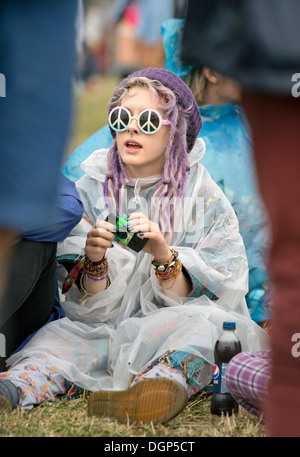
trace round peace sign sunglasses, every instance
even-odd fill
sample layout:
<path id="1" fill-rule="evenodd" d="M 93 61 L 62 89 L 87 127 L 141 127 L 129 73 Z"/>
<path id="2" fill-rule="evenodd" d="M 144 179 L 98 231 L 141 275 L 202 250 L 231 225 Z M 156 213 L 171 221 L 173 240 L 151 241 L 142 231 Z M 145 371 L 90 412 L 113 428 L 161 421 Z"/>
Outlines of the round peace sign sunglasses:
<path id="1" fill-rule="evenodd" d="M 144 133 L 149 134 L 154 134 L 160 129 L 162 125 L 168 125 L 171 123 L 167 120 L 163 120 L 159 112 L 153 109 L 146 109 L 142 111 L 137 117 L 131 115 L 130 111 L 126 108 L 121 106 L 117 106 L 110 112 L 108 120 L 110 126 L 114 131 L 119 132 L 124 132 L 128 128 L 131 123 L 133 119 L 136 119 L 138 124 L 139 129 Z"/>

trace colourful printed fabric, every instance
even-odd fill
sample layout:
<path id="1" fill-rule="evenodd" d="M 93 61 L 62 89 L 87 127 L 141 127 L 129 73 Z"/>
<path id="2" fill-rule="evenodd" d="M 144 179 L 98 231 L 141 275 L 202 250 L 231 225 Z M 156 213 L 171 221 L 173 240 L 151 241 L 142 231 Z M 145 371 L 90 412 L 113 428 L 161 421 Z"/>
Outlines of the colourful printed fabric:
<path id="1" fill-rule="evenodd" d="M 66 399 L 74 399 L 80 397 L 88 398 L 91 392 L 84 389 L 70 382 L 60 375 L 54 367 L 48 367 L 40 360 L 32 358 L 23 360 L 15 365 L 7 372 L 0 373 L 0 378 L 7 379 L 11 381 L 18 389 L 20 394 L 20 399 L 19 406 L 25 409 L 30 409 L 36 405 L 45 402 L 52 402 L 56 400 L 58 395 Z M 187 392 L 188 397 L 198 392 L 210 383 L 213 373 L 213 366 L 207 362 L 202 358 L 180 351 L 169 351 L 154 361 L 142 372 L 134 378 L 133 383 L 140 381 L 147 378 L 162 377 L 175 380 L 183 385 Z"/>
<path id="2" fill-rule="evenodd" d="M 62 395 L 62 398 L 69 400 L 75 400 L 73 399 L 83 398 L 87 399 L 90 396 L 91 392 L 75 384 L 68 381 L 69 380 L 64 379 L 64 384 L 66 388 L 66 393 Z"/>
<path id="3" fill-rule="evenodd" d="M 192 274 L 182 265 L 182 270 L 186 276 L 188 276 L 189 279 L 192 285 L 192 289 L 188 295 L 188 297 L 194 297 L 196 298 L 205 295 L 210 299 L 212 300 L 216 300 L 219 298 L 218 297 L 206 288 L 204 284 L 195 276 Z"/>
<path id="4" fill-rule="evenodd" d="M 62 294 L 65 294 L 71 287 L 76 280 L 83 266 L 84 262 L 84 257 L 81 257 L 80 260 L 79 260 L 68 274 L 63 284 L 62 289 Z"/>
<path id="5" fill-rule="evenodd" d="M 133 383 L 137 382 L 143 379 L 155 377 L 164 377 L 176 380 L 182 384 L 186 389 L 189 397 L 203 389 L 211 382 L 213 374 L 213 366 L 200 357 L 180 351 L 171 350 L 156 359 L 150 364 L 140 373 L 135 377 Z"/>
<path id="6" fill-rule="evenodd" d="M 242 352 L 233 357 L 229 363 L 226 370 L 225 381 L 227 387 L 234 399 L 244 408 L 249 412 L 259 417 L 263 415 L 263 403 L 265 399 L 269 380 L 270 380 L 270 351 L 266 350 L 265 351 L 249 352 Z"/>
<path id="7" fill-rule="evenodd" d="M 16 365 L 6 372 L 0 373 L 0 378 L 8 379 L 18 388 L 20 396 L 19 406 L 25 409 L 30 409 L 35 405 L 40 404 L 43 402 L 51 402 L 55 401 L 58 394 L 66 393 L 67 391 L 63 376 L 60 375 L 55 368 L 46 366 L 41 360 L 35 360 L 31 357 L 30 361 L 26 359 Z"/>

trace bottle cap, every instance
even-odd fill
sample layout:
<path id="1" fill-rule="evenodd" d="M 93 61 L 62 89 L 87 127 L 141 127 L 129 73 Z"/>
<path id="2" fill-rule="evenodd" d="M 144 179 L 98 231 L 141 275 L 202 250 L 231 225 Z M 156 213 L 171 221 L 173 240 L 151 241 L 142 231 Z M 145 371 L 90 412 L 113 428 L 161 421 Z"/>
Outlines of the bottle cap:
<path id="1" fill-rule="evenodd" d="M 223 321 L 223 329 L 225 330 L 229 329 L 227 330 L 235 330 L 236 328 L 236 323 L 234 322 L 225 321 L 224 323 Z"/>

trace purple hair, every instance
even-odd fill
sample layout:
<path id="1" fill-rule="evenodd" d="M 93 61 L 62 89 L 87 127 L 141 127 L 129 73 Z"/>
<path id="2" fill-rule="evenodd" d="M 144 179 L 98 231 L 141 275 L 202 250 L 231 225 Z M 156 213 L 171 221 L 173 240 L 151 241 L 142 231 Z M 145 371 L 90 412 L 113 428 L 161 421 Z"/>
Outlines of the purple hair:
<path id="1" fill-rule="evenodd" d="M 170 214 L 166 212 L 166 207 L 172 198 L 177 197 L 181 200 L 184 194 L 186 179 L 186 171 L 188 166 L 187 145 L 187 120 L 188 110 L 184 110 L 177 102 L 176 96 L 174 92 L 164 86 L 158 81 L 154 81 L 144 77 L 136 77 L 127 81 L 126 85 L 120 88 L 115 97 L 115 102 L 111 109 L 119 105 L 122 98 L 131 87 L 146 87 L 158 96 L 160 103 L 159 108 L 162 110 L 164 117 L 170 121 L 170 134 L 165 153 L 165 160 L 163 172 L 155 195 L 160 200 L 158 219 L 161 230 L 167 235 L 172 235 L 174 228 L 174 208 L 170 219 Z M 126 167 L 118 151 L 116 138 L 114 138 L 112 145 L 109 150 L 108 155 L 108 172 L 105 179 L 104 186 L 104 196 L 109 209 L 113 209 L 109 202 L 112 197 L 115 202 L 115 208 L 124 212 L 125 208 L 120 208 L 119 193 L 125 186 L 125 179 L 130 180 Z"/>

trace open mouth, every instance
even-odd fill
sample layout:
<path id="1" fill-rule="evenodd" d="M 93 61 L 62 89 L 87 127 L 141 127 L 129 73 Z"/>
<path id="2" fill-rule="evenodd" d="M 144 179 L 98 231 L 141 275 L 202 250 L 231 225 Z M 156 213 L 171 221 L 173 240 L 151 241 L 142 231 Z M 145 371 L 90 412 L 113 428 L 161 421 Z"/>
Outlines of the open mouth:
<path id="1" fill-rule="evenodd" d="M 132 151 L 137 151 L 141 149 L 142 147 L 138 142 L 131 140 L 129 140 L 125 142 L 125 148 L 126 146 L 127 150 Z"/>

